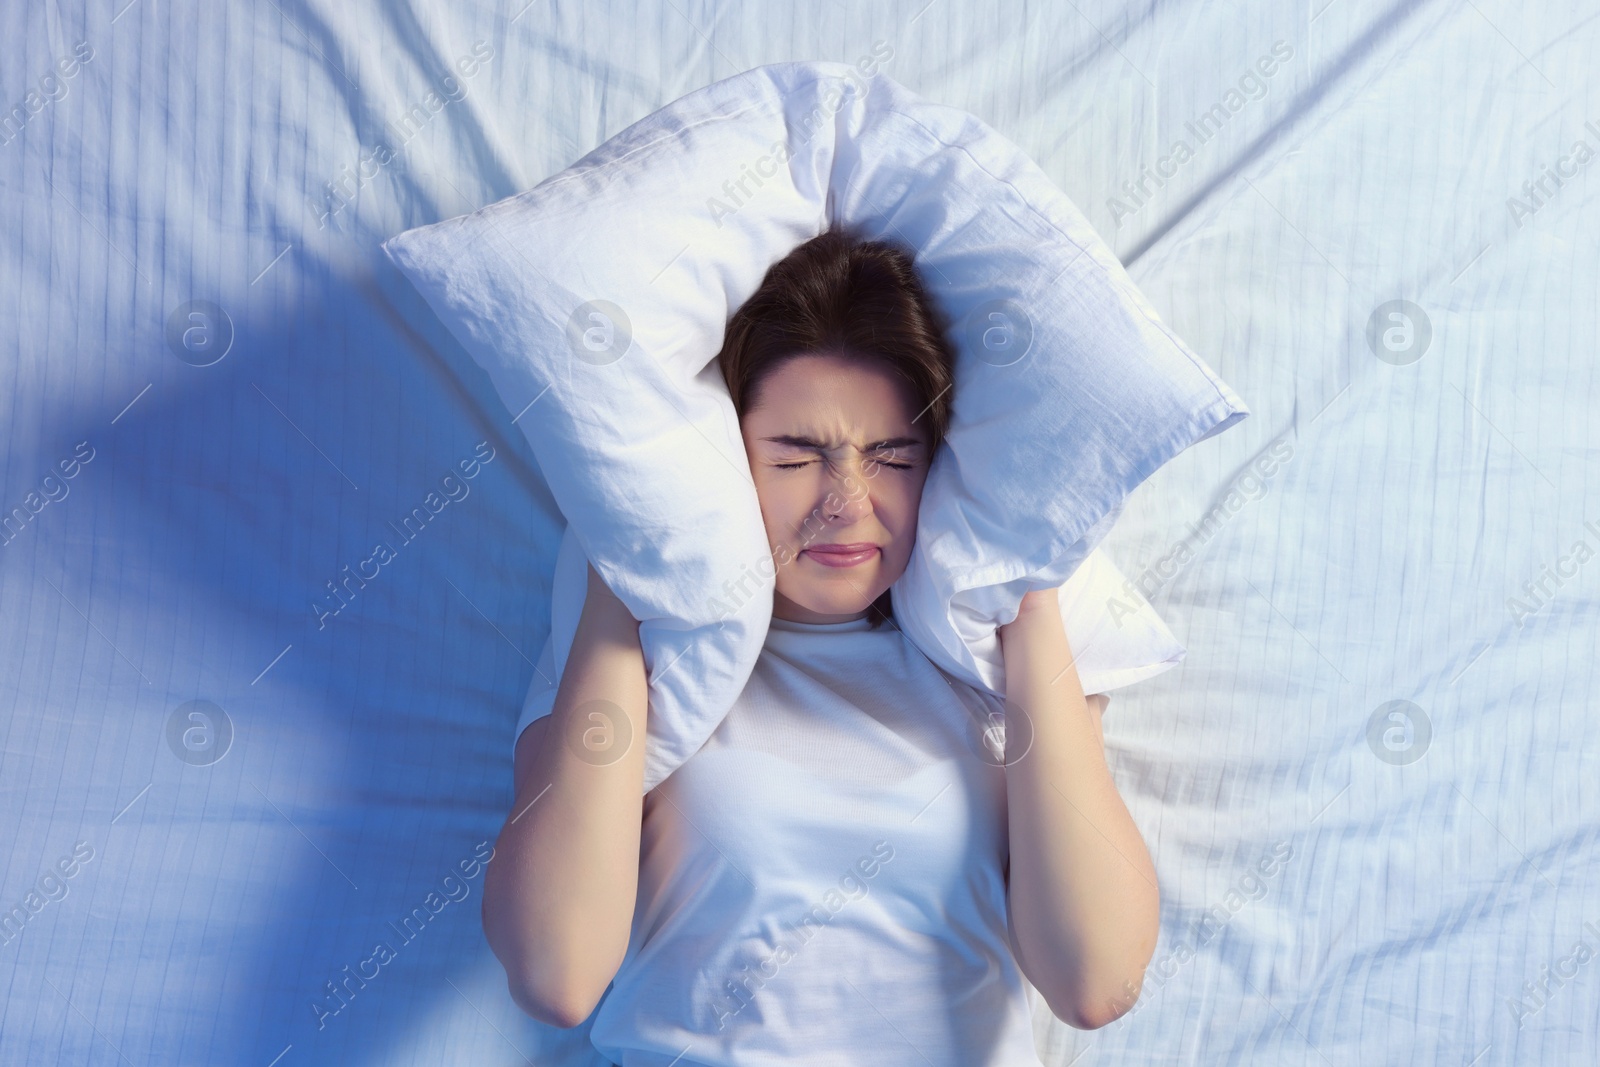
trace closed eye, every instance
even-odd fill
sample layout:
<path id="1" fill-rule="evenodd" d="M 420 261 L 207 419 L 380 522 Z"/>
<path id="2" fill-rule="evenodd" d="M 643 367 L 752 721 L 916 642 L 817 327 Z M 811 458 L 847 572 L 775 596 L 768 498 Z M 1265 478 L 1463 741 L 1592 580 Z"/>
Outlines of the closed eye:
<path id="1" fill-rule="evenodd" d="M 777 469 L 794 470 L 807 466 L 814 461 L 802 461 L 798 462 L 773 464 Z M 875 466 L 885 466 L 902 470 L 909 470 L 914 468 L 914 464 L 891 463 L 886 461 L 876 461 Z"/>

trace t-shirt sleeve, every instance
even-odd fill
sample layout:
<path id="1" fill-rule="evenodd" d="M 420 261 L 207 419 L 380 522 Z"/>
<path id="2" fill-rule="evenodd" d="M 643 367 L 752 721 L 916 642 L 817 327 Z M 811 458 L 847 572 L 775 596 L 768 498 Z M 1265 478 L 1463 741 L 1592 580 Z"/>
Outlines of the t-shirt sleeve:
<path id="1" fill-rule="evenodd" d="M 512 738 L 513 753 L 523 730 L 535 720 L 551 713 L 558 689 L 559 675 L 554 662 L 553 635 L 545 642 L 516 726 Z"/>

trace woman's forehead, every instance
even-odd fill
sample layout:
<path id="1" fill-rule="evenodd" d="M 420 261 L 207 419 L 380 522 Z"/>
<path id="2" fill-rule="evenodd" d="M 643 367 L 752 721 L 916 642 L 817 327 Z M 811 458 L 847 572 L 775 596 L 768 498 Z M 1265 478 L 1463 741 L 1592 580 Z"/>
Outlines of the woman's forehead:
<path id="1" fill-rule="evenodd" d="M 866 450 L 876 447 L 907 447 L 924 441 L 927 434 L 912 421 L 916 413 L 907 406 L 913 401 L 909 384 L 875 366 L 849 365 L 836 360 L 799 357 L 776 370 L 761 391 L 757 406 L 746 414 L 745 421 L 759 439 L 793 447 L 835 449 L 850 447 Z"/>

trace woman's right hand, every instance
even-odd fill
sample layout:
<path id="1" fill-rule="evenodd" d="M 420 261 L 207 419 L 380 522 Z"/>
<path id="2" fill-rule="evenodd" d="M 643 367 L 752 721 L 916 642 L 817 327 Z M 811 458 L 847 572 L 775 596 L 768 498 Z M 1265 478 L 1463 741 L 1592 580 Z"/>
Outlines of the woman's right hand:
<path id="1" fill-rule="evenodd" d="M 587 574 L 587 588 L 580 619 L 585 618 L 594 620 L 607 630 L 630 630 L 637 636 L 638 621 L 624 603 L 609 587 L 593 566 L 589 563 Z"/>
<path id="2" fill-rule="evenodd" d="M 587 585 L 585 607 L 592 603 L 620 606 L 626 611 L 625 605 L 612 591 L 590 562 L 587 566 Z"/>

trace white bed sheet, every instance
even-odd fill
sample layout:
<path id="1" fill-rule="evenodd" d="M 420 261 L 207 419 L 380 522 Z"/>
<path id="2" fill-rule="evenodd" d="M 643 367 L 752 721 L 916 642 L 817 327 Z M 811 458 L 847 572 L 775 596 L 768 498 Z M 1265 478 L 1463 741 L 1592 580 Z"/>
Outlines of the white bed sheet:
<path id="1" fill-rule="evenodd" d="M 1106 718 L 1113 768 L 1152 849 L 1164 894 L 1162 938 L 1139 1006 L 1107 1029 L 1082 1034 L 1038 1015 L 1038 1042 L 1049 1064 L 1594 1063 L 1600 1039 L 1596 681 L 1600 435 L 1595 422 L 1600 220 L 1600 147 L 1599 21 L 1577 4 L 1429 3 L 937 4 L 795 13 L 759 5 L 171 5 L 116 0 L 83 8 L 16 4 L 0 8 L 4 92 L 0 509 L 24 508 L 0 550 L 0 907 L 26 913 L 0 945 L 0 1064 L 584 1063 L 582 1032 L 556 1033 L 520 1015 L 479 932 L 480 843 L 493 840 L 510 798 L 509 735 L 544 641 L 559 519 L 528 451 L 488 385 L 378 251 L 385 236 L 520 192 L 663 103 L 750 65 L 802 57 L 851 61 L 888 41 L 886 72 L 926 97 L 972 110 L 1025 148 L 1102 229 L 1159 311 L 1251 405 L 1250 421 L 1182 455 L 1137 492 L 1105 545 L 1189 648 L 1181 667 L 1118 694 Z M 1412 350 L 1374 355 L 1367 324 L 1394 300 L 1415 304 Z M 232 723 L 226 755 L 183 744 L 196 708 Z M 1411 746 L 1398 719 L 1387 747 L 1368 724 L 1394 701 L 1411 702 Z M 212 302 L 232 325 L 226 355 L 201 343 L 216 317 Z M 472 479 L 442 480 L 489 450 Z"/>

